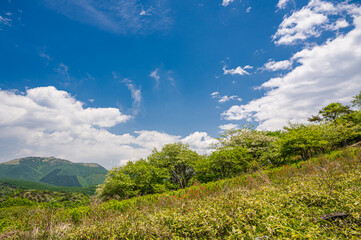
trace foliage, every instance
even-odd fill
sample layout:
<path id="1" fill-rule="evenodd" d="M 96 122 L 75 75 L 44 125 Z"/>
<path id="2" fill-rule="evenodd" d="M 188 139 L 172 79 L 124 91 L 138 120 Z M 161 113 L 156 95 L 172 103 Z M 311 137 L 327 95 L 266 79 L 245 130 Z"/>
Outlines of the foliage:
<path id="1" fill-rule="evenodd" d="M 188 145 L 180 143 L 176 143 L 172 144 L 167 144 L 163 147 L 161 151 L 154 150 L 152 154 L 148 157 L 149 163 L 158 167 L 164 169 L 168 172 L 168 177 L 170 182 L 178 188 L 183 188 L 187 187 L 190 180 L 195 173 L 194 169 L 195 165 L 199 158 L 199 155 L 195 152 L 189 149 Z"/>
<path id="2" fill-rule="evenodd" d="M 354 96 L 352 101 L 351 102 L 353 107 L 355 107 L 359 109 L 360 111 L 361 109 L 361 90 L 360 93 L 358 95 Z"/>
<path id="3" fill-rule="evenodd" d="M 181 188 L 185 188 L 195 173 L 194 168 L 200 156 L 195 152 L 190 150 L 188 145 L 180 143 L 176 143 L 174 144 L 168 144 L 163 147 L 161 151 L 155 149 L 150 156 L 146 160 L 142 159 L 135 162 L 129 162 L 124 166 L 112 169 L 108 172 L 106 180 L 97 190 L 98 196 L 104 199 L 108 199 L 112 198 L 119 199 L 125 199 L 136 196 L 163 192 L 169 190 Z"/>
<path id="4" fill-rule="evenodd" d="M 341 103 L 332 103 L 328 105 L 320 110 L 319 113 L 319 115 L 323 116 L 318 119 L 316 118 L 318 117 L 312 116 L 314 117 L 308 120 L 315 121 L 323 120 L 328 121 L 333 121 L 338 118 L 346 115 L 352 113 L 352 111 L 349 106 L 342 105 Z"/>
<path id="5" fill-rule="evenodd" d="M 266 131 L 255 130 L 249 126 L 244 126 L 243 128 L 235 130 L 229 130 L 224 133 L 219 140 L 218 149 L 230 149 L 242 147 L 248 153 L 249 157 L 254 163 L 256 165 L 263 165 L 267 164 L 273 160 L 273 157 L 271 157 L 277 150 L 277 146 L 275 143 L 278 138 L 277 135 L 280 135 L 280 133 L 274 133 Z"/>
<path id="6" fill-rule="evenodd" d="M 198 174 L 197 178 L 203 182 L 214 181 L 218 179 L 221 179 L 233 177 L 237 175 L 241 172 L 245 172 L 249 167 L 250 162 L 250 158 L 249 154 L 245 148 L 239 147 L 234 147 L 228 149 L 224 148 L 214 152 L 207 158 L 207 161 L 202 161 L 203 166 L 200 164 L 197 169 L 198 170 Z"/>
<path id="7" fill-rule="evenodd" d="M 267 239 L 359 239 L 361 235 L 360 220 L 361 206 L 359 202 L 361 197 L 361 149 L 349 148 L 303 162 L 248 174 L 225 180 L 194 186 L 176 191 L 138 197 L 121 201 L 112 200 L 104 203 L 94 202 L 89 206 L 56 209 L 27 207 L 17 208 L 7 208 L 0 212 L 1 238 L 22 239 L 254 239 L 263 237 Z M 346 213 L 347 217 L 340 219 L 322 220 L 323 215 L 337 212 Z"/>

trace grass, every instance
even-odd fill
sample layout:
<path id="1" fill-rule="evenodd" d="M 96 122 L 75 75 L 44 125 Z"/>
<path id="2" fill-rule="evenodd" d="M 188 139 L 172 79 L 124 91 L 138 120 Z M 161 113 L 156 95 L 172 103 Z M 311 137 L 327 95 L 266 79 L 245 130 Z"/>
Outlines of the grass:
<path id="1" fill-rule="evenodd" d="M 361 149 L 351 148 L 346 150 L 334 152 L 308 161 L 263 171 L 245 174 L 235 178 L 204 184 L 197 184 L 187 189 L 155 195 L 151 195 L 120 201 L 113 200 L 106 202 L 101 202 L 95 199 L 88 205 L 69 207 L 50 207 L 46 205 L 33 205 L 0 209 L 0 239 L 162 239 L 361 239 Z M 338 212 L 346 213 L 348 217 L 322 220 L 322 216 Z"/>

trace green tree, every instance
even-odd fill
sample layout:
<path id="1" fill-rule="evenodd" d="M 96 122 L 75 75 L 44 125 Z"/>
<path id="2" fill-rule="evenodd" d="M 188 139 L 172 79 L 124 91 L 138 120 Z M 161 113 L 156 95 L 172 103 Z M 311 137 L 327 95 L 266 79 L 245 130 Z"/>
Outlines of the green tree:
<path id="1" fill-rule="evenodd" d="M 190 180 L 195 174 L 195 170 L 194 169 L 197 162 L 200 157 L 197 153 L 189 149 L 188 145 L 181 143 L 174 143 L 172 144 L 167 144 L 163 147 L 161 151 L 154 149 L 152 153 L 148 158 L 150 164 L 162 169 L 166 169 L 168 173 L 168 177 L 169 181 L 173 184 L 175 188 L 183 188 L 187 187 Z"/>
<path id="2" fill-rule="evenodd" d="M 246 171 L 249 167 L 250 161 L 250 157 L 248 151 L 242 147 L 232 147 L 230 148 L 223 148 L 219 150 L 212 153 L 209 157 L 209 171 L 213 172 L 217 178 L 227 178 L 235 176 L 241 173 Z"/>
<path id="3" fill-rule="evenodd" d="M 97 190 L 98 196 L 104 199 L 108 199 L 112 198 L 119 199 L 125 199 L 130 198 L 136 196 L 157 193 L 163 192 L 167 190 L 167 182 L 163 179 L 167 179 L 167 172 L 163 169 L 158 168 L 154 166 L 144 159 L 141 159 L 135 162 L 130 161 L 126 165 L 116 168 L 111 169 L 108 173 L 105 181 Z"/>
<path id="4" fill-rule="evenodd" d="M 300 156 L 304 160 L 308 159 L 308 158 L 317 153 L 322 152 L 329 144 L 328 140 L 324 136 L 322 129 L 324 125 L 317 125 L 295 124 L 291 124 L 284 128 L 285 132 L 281 139 L 279 140 L 280 144 L 280 154 L 284 159 L 294 156 Z"/>
<path id="5" fill-rule="evenodd" d="M 351 113 L 352 111 L 349 106 L 342 105 L 341 103 L 332 103 L 328 105 L 320 110 L 319 113 L 326 121 L 332 121 L 338 118 L 338 117 L 346 115 Z"/>
<path id="6" fill-rule="evenodd" d="M 352 98 L 355 99 L 351 101 L 353 107 L 355 107 L 359 109 L 360 111 L 361 109 L 361 90 L 360 93 Z"/>
<path id="7" fill-rule="evenodd" d="M 275 154 L 278 150 L 277 149 L 276 141 L 280 135 L 280 132 L 273 132 L 256 130 L 249 126 L 244 126 L 243 128 L 235 130 L 228 130 L 218 139 L 219 143 L 216 145 L 216 149 L 220 150 L 225 149 L 239 148 L 240 147 L 244 149 L 248 154 L 250 158 L 254 165 L 260 164 L 265 165 L 271 163 L 274 159 Z M 248 165 L 251 166 L 251 164 Z"/>

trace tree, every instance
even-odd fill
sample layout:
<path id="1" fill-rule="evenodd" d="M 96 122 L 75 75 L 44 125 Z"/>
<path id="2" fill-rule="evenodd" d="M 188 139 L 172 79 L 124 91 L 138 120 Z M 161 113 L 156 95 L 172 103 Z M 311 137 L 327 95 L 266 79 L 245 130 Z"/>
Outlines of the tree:
<path id="1" fill-rule="evenodd" d="M 354 98 L 355 99 L 351 101 L 353 107 L 355 107 L 359 109 L 360 111 L 361 109 L 361 90 L 360 93 L 352 98 Z"/>
<path id="2" fill-rule="evenodd" d="M 217 150 L 237 148 L 242 147 L 249 155 L 249 159 L 256 164 L 267 164 L 271 162 L 270 156 L 277 151 L 275 143 L 279 136 L 281 132 L 272 132 L 255 130 L 250 126 L 244 126 L 243 128 L 235 130 L 228 130 L 218 139 L 219 143 L 216 147 Z"/>
<path id="3" fill-rule="evenodd" d="M 167 173 L 164 169 L 160 169 L 152 165 L 148 161 L 141 159 L 135 162 L 130 161 L 126 165 L 116 168 L 111 169 L 108 173 L 105 181 L 97 190 L 98 196 L 104 199 L 108 199 L 112 198 L 119 199 L 125 199 L 130 198 L 136 196 L 157 193 L 163 192 L 167 190 L 167 183 L 163 180 L 167 178 Z"/>
<path id="4" fill-rule="evenodd" d="M 242 147 L 233 147 L 229 148 L 224 148 L 214 152 L 209 156 L 209 171 L 213 172 L 217 178 L 227 178 L 235 176 L 245 171 L 249 168 L 250 158 L 247 150 Z"/>
<path id="5" fill-rule="evenodd" d="M 181 143 L 175 143 L 171 144 L 167 144 L 163 147 L 161 151 L 154 149 L 152 153 L 148 158 L 148 161 L 155 166 L 159 168 L 166 169 L 168 173 L 168 180 L 173 184 L 175 188 L 183 188 L 187 187 L 190 180 L 195 174 L 194 168 L 197 161 L 200 157 L 197 153 L 189 149 L 188 145 Z"/>
<path id="6" fill-rule="evenodd" d="M 345 106 L 340 103 L 332 103 L 328 105 L 320 110 L 319 113 L 326 121 L 332 121 L 338 118 L 338 117 L 346 115 L 352 113 L 352 111 L 349 106 Z"/>
<path id="7" fill-rule="evenodd" d="M 323 152 L 329 143 L 324 136 L 323 131 L 323 124 L 317 125 L 295 124 L 291 124 L 283 129 L 286 131 L 280 140 L 280 154 L 282 158 L 288 158 L 294 156 L 300 156 L 304 161 L 316 153 Z"/>

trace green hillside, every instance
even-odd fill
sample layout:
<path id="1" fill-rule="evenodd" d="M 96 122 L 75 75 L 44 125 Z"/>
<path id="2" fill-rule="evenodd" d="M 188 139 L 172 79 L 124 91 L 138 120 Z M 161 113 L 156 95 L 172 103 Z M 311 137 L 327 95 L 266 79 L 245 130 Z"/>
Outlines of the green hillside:
<path id="1" fill-rule="evenodd" d="M 11 179 L 24 180 L 49 184 L 57 186 L 72 187 L 88 187 L 88 186 L 100 184 L 104 181 L 107 170 L 98 164 L 86 163 L 73 163 L 69 161 L 52 157 L 29 157 L 25 158 L 17 159 L 0 164 L 0 178 L 5 179 Z"/>
<path id="2" fill-rule="evenodd" d="M 159 194 L 137 197 L 121 201 L 113 200 L 104 202 L 93 201 L 85 205 L 54 208 L 42 207 L 33 200 L 29 201 L 24 198 L 14 198 L 14 204 L 0 209 L 0 239 L 7 239 L 251 239 L 361 239 L 360 223 L 361 219 L 361 148 L 351 148 L 342 151 L 338 151 L 302 162 L 268 170 L 261 170 L 251 173 L 245 173 L 233 178 L 202 184 L 197 184 L 189 188 Z M 55 195 L 50 197 L 59 199 L 67 197 Z M 33 193 L 31 197 L 37 199 L 39 194 Z M 19 196 L 30 196 L 28 191 Z"/>

